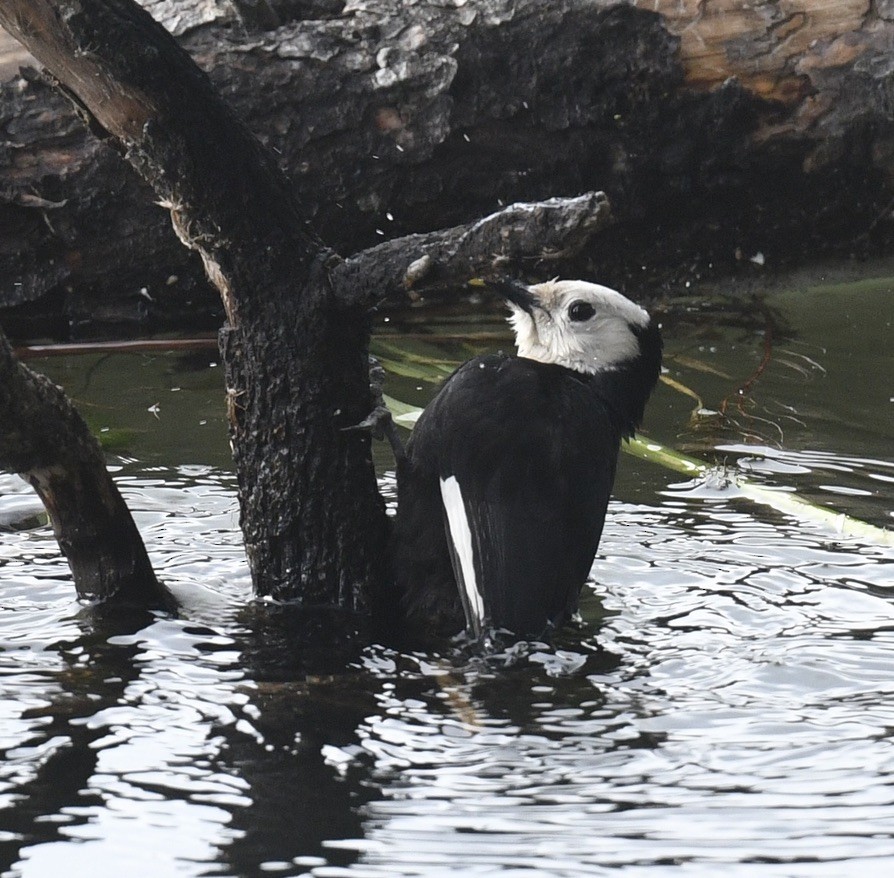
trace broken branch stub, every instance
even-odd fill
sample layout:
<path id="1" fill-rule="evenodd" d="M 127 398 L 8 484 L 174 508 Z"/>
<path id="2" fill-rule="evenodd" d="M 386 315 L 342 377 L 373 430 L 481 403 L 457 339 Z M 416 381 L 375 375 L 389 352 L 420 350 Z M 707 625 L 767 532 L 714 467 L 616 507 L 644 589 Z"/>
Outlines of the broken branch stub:
<path id="1" fill-rule="evenodd" d="M 591 192 L 576 197 L 554 198 L 539 202 L 513 204 L 475 222 L 440 231 L 395 239 L 361 252 L 334 268 L 331 275 L 336 296 L 343 302 L 371 305 L 380 299 L 415 291 L 461 286 L 477 275 L 520 271 L 529 262 L 550 262 L 570 258 L 584 249 L 611 223 L 611 207 L 604 192 Z"/>

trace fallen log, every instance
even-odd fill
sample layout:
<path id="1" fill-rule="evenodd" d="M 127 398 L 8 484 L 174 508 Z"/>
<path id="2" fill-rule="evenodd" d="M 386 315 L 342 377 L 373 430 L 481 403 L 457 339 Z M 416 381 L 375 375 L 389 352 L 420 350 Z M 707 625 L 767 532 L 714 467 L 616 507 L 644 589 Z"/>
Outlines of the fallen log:
<path id="1" fill-rule="evenodd" d="M 351 253 L 387 239 L 470 221 L 511 202 L 605 189 L 619 221 L 574 269 L 635 292 L 647 276 L 641 266 L 729 267 L 759 252 L 771 263 L 884 246 L 891 241 L 894 156 L 890 87 L 894 40 L 894 9 L 889 2 L 804 0 L 743 4 L 735 0 L 647 0 L 470 0 L 454 3 L 341 0 L 234 2 L 227 0 L 145 0 L 269 148 L 302 193 L 307 220 L 339 252 Z M 0 294 L 7 329 L 26 335 L 33 324 L 19 318 L 42 312 L 46 331 L 72 337 L 95 331 L 96 324 L 153 326 L 191 314 L 206 325 L 215 319 L 199 260 L 182 251 L 146 185 L 136 180 L 116 154 L 89 137 L 63 99 L 33 73 L 4 84 L 0 106 Z"/>

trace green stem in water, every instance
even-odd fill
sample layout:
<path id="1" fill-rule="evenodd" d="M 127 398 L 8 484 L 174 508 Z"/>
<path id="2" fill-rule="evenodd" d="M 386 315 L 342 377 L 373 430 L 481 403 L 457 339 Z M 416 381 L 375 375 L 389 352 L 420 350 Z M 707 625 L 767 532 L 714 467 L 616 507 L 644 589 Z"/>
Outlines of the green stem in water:
<path id="1" fill-rule="evenodd" d="M 689 477 L 704 479 L 715 473 L 722 477 L 722 485 L 738 496 L 771 508 L 801 520 L 811 521 L 821 525 L 840 537 L 851 537 L 871 544 L 894 548 L 894 531 L 889 530 L 832 510 L 806 500 L 788 490 L 760 485 L 739 474 L 725 472 L 720 468 L 662 445 L 652 440 L 636 436 L 621 445 L 625 452 Z M 392 412 L 395 422 L 411 430 L 422 409 L 385 396 L 385 401 Z"/>
<path id="2" fill-rule="evenodd" d="M 888 530 L 810 502 L 789 491 L 757 484 L 738 474 L 724 474 L 726 485 L 740 496 L 753 502 L 772 507 L 778 511 L 796 518 L 815 522 L 827 528 L 840 537 L 850 537 L 881 546 L 894 547 L 894 531 Z M 711 472 L 721 472 L 706 462 L 668 448 L 656 442 L 636 436 L 621 447 L 628 453 L 664 467 L 694 478 L 706 478 Z"/>
<path id="3" fill-rule="evenodd" d="M 721 486 L 750 501 L 770 507 L 800 520 L 818 523 L 840 537 L 852 537 L 871 544 L 894 548 L 894 532 L 834 511 L 806 500 L 787 489 L 771 488 L 754 482 L 739 474 L 728 472 L 723 469 L 664 446 L 654 441 L 636 436 L 622 445 L 623 451 L 692 478 L 706 479 L 717 475 Z M 416 378 L 435 382 L 443 379 L 447 361 L 426 362 L 426 356 L 414 356 L 411 362 L 400 362 L 397 369 L 390 358 L 382 364 L 388 369 Z M 412 429 L 422 409 L 385 396 L 385 401 L 392 412 L 394 420 L 399 426 Z M 701 407 L 701 401 L 696 393 L 675 381 L 669 380 L 669 384 L 675 389 L 696 399 Z M 396 346 L 392 345 L 386 349 L 386 354 L 402 354 Z"/>

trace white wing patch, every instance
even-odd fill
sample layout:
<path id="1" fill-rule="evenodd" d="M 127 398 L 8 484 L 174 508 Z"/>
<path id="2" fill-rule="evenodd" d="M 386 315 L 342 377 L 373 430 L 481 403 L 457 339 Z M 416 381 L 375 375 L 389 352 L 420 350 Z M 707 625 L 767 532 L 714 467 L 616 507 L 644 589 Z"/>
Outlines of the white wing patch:
<path id="1" fill-rule="evenodd" d="M 457 572 L 468 624 L 476 635 L 481 633 L 485 618 L 483 598 L 478 588 L 475 575 L 472 538 L 461 490 L 458 482 L 454 475 L 440 481 L 440 489 L 448 525 L 448 534 L 453 549 L 454 567 L 459 566 Z"/>

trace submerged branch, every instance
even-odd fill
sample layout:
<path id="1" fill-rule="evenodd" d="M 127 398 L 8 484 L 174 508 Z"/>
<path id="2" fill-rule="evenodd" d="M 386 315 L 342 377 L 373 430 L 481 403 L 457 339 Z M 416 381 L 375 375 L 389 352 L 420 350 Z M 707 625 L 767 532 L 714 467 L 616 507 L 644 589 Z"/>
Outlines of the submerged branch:
<path id="1" fill-rule="evenodd" d="M 65 343 L 28 345 L 17 348 L 13 351 L 19 360 L 80 354 L 103 353 L 165 352 L 170 351 L 188 352 L 202 350 L 218 350 L 218 342 L 216 336 L 206 338 L 160 339 L 141 339 L 121 341 Z"/>
<path id="2" fill-rule="evenodd" d="M 719 476 L 719 486 L 750 501 L 773 508 L 798 520 L 815 522 L 838 536 L 858 539 L 870 544 L 894 548 L 894 532 L 811 502 L 784 488 L 756 484 L 747 478 L 665 446 L 653 440 L 637 435 L 620 446 L 626 453 L 695 479 L 705 480 Z M 423 409 L 386 396 L 385 400 L 392 411 L 394 421 L 404 428 L 412 429 Z"/>
<path id="3" fill-rule="evenodd" d="M 173 610 L 176 603 L 167 588 L 158 582 L 131 514 L 106 469 L 101 447 L 61 389 L 17 361 L 4 334 L 0 334 L 0 469 L 20 474 L 36 490 L 46 509 L 61 548 L 70 565 L 78 594 L 81 598 L 107 600 L 154 608 Z"/>
<path id="4" fill-rule="evenodd" d="M 812 521 L 830 530 L 840 537 L 852 537 L 878 546 L 894 547 L 894 531 L 882 528 L 811 502 L 784 488 L 773 488 L 757 484 L 740 475 L 726 472 L 722 469 L 664 446 L 654 441 L 637 436 L 621 447 L 628 453 L 690 477 L 706 479 L 714 475 L 721 475 L 721 487 L 728 489 L 753 502 L 772 507 L 778 511 L 804 521 Z"/>

